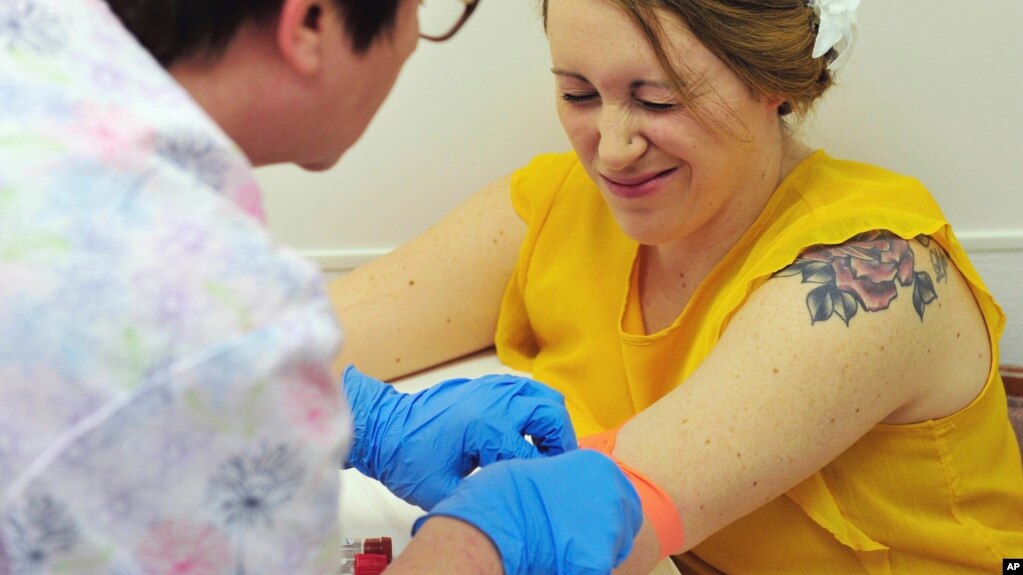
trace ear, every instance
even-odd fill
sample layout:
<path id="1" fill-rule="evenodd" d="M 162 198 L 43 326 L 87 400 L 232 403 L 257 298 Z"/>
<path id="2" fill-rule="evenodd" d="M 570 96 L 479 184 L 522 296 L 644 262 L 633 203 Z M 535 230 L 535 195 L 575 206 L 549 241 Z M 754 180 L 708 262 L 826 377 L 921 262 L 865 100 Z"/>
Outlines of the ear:
<path id="1" fill-rule="evenodd" d="M 760 98 L 765 104 L 767 106 L 775 110 L 785 102 L 787 98 L 774 94 L 766 94 Z"/>
<path id="2" fill-rule="evenodd" d="M 304 75 L 314 75 L 322 68 L 324 60 L 325 38 L 328 12 L 323 5 L 325 0 L 283 0 L 276 31 L 276 40 L 278 49 L 284 58 L 295 70 Z"/>

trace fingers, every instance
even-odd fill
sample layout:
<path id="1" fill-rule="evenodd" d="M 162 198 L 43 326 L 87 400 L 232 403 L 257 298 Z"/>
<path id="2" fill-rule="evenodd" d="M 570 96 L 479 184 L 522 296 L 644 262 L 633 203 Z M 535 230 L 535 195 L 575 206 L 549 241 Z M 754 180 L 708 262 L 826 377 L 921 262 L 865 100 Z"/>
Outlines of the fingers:
<path id="1" fill-rule="evenodd" d="M 368 386 L 374 388 L 383 383 L 362 373 L 356 369 L 354 365 L 350 365 L 345 368 L 342 377 L 342 382 L 346 395 L 350 397 L 357 394 L 363 388 Z"/>
<path id="2" fill-rule="evenodd" d="M 520 409 L 533 405 L 532 411 L 526 411 L 527 416 L 520 419 L 520 432 L 532 436 L 534 444 L 542 454 L 554 455 L 576 449 L 578 445 L 576 435 L 565 403 L 564 396 L 559 392 L 541 383 L 521 377 L 521 389 L 513 400 L 513 407 Z"/>
<path id="3" fill-rule="evenodd" d="M 628 555 L 643 519 L 641 502 L 630 482 L 613 461 L 601 454 L 587 450 L 578 450 L 561 456 L 531 461 L 510 461 L 494 465 L 463 481 L 449 496 L 438 503 L 425 518 L 418 519 L 413 527 L 413 535 L 429 517 L 448 516 L 457 518 L 476 527 L 491 539 L 501 556 L 505 574 L 542 573 L 560 574 L 577 573 L 608 573 Z"/>
<path id="4" fill-rule="evenodd" d="M 530 453 L 537 451 L 541 454 L 553 455 L 577 449 L 577 439 L 562 394 L 543 384 L 528 378 L 508 375 L 488 375 L 473 381 L 481 393 L 487 393 L 486 387 L 503 387 L 507 389 L 507 403 L 502 407 L 518 427 L 518 434 L 531 436 L 535 447 Z"/>
<path id="5" fill-rule="evenodd" d="M 532 410 L 528 412 L 528 416 L 520 420 L 520 433 L 530 435 L 536 448 L 542 453 L 549 455 L 554 455 L 573 450 L 578 447 L 576 435 L 567 410 L 562 402 L 556 403 L 534 403 Z M 528 398 L 519 398 L 516 403 L 530 402 Z"/>
<path id="6" fill-rule="evenodd" d="M 559 454 L 576 448 L 575 435 L 563 406 L 537 404 L 523 399 L 510 407 L 517 419 L 521 419 L 515 428 L 515 421 L 501 422 L 493 421 L 481 422 L 471 427 L 466 435 L 467 439 L 464 448 L 471 452 L 481 467 L 499 461 L 511 459 L 536 459 Z M 532 443 L 525 436 L 530 436 Z"/>
<path id="7" fill-rule="evenodd" d="M 359 371 L 354 364 L 350 364 L 345 369 L 342 375 L 342 379 L 345 384 L 353 383 L 368 379 L 372 380 L 373 379 Z"/>
<path id="8" fill-rule="evenodd" d="M 529 442 L 526 438 L 520 436 L 517 438 L 509 437 L 506 444 L 495 460 L 516 459 L 534 459 L 543 457 L 546 455 L 535 446 Z M 483 463 L 481 458 L 481 466 Z"/>

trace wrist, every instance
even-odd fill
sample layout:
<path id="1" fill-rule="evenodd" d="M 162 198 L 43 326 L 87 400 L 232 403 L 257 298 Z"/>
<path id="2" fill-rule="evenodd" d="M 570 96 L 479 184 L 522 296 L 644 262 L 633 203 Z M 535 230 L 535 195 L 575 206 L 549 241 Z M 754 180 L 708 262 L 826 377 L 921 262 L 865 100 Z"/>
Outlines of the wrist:
<path id="1" fill-rule="evenodd" d="M 404 573 L 441 573 L 455 575 L 500 575 L 504 573 L 500 554 L 490 538 L 471 524 L 455 518 L 446 516 L 433 516 L 427 518 L 421 525 L 412 541 L 387 572 L 397 575 Z"/>
<path id="2" fill-rule="evenodd" d="M 374 453 L 378 446 L 381 427 L 386 425 L 395 402 L 391 396 L 399 393 L 389 385 L 359 373 L 352 364 L 345 369 L 342 378 L 344 394 L 353 421 L 353 431 L 351 448 L 343 464 L 344 469 L 354 467 L 367 476 L 375 478 L 372 462 Z"/>

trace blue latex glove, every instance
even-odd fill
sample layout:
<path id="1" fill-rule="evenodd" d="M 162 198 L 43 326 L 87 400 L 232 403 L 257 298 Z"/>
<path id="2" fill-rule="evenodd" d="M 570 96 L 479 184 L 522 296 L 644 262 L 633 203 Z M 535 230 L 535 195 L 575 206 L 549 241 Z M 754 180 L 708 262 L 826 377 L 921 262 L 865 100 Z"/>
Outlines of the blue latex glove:
<path id="1" fill-rule="evenodd" d="M 390 385 L 366 376 L 350 365 L 343 374 L 343 384 L 354 419 L 354 442 L 346 464 L 379 481 L 400 498 L 428 510 L 452 491 L 462 479 L 478 467 L 502 460 L 516 458 L 525 459 L 557 454 L 577 448 L 577 441 L 561 394 L 533 380 L 509 375 L 489 375 L 474 380 L 452 379 L 415 394 L 400 393 Z M 531 435 L 535 446 L 523 437 Z"/>
<path id="2" fill-rule="evenodd" d="M 484 468 L 464 481 L 450 496 L 435 506 L 430 514 L 417 520 L 413 527 L 413 534 L 431 517 L 439 515 L 457 518 L 475 526 L 488 536 L 500 553 L 505 575 L 538 574 L 607 575 L 627 557 L 643 521 L 641 502 L 631 483 L 612 460 L 598 451 L 580 449 L 569 453 L 540 460 L 519 460 L 503 462 Z"/>

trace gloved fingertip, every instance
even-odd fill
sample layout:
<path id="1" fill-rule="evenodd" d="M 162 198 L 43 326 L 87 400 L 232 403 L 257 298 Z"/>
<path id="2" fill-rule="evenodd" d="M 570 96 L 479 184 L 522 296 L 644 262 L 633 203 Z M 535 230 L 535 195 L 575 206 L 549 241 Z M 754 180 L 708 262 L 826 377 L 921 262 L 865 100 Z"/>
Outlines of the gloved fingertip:
<path id="1" fill-rule="evenodd" d="M 358 371 L 354 364 L 349 364 L 344 370 L 342 374 L 342 381 L 345 386 L 347 386 L 357 380 L 365 378 L 365 377 L 362 373 Z"/>
<path id="2" fill-rule="evenodd" d="M 443 481 L 443 484 L 435 489 L 431 489 L 429 493 L 420 493 L 414 502 L 409 501 L 428 512 L 432 510 L 435 506 L 453 493 L 461 481 L 461 478 Z"/>
<path id="3" fill-rule="evenodd" d="M 410 534 L 414 537 L 421 528 L 424 523 L 432 516 L 429 515 L 423 515 L 415 520 L 411 527 Z"/>
<path id="4" fill-rule="evenodd" d="M 485 453 L 481 451 L 479 459 L 479 467 L 484 467 L 502 461 L 521 459 L 539 459 L 545 456 L 542 452 L 530 443 L 524 437 L 516 440 L 512 439 L 507 441 L 497 449 L 489 450 Z"/>
<path id="5" fill-rule="evenodd" d="M 521 440 L 514 443 L 508 451 L 510 453 L 510 457 L 503 457 L 500 459 L 538 459 L 547 456 L 539 449 L 530 443 L 523 437 Z"/>
<path id="6" fill-rule="evenodd" d="M 529 394 L 534 397 L 540 397 L 548 400 L 552 402 L 556 405 L 564 406 L 565 402 L 564 394 L 542 383 L 532 380 L 525 380 L 528 382 Z"/>
<path id="7" fill-rule="evenodd" d="M 565 433 L 567 434 L 551 437 L 543 438 L 537 446 L 541 453 L 549 456 L 556 455 L 576 450 L 579 446 L 574 433 Z"/>

